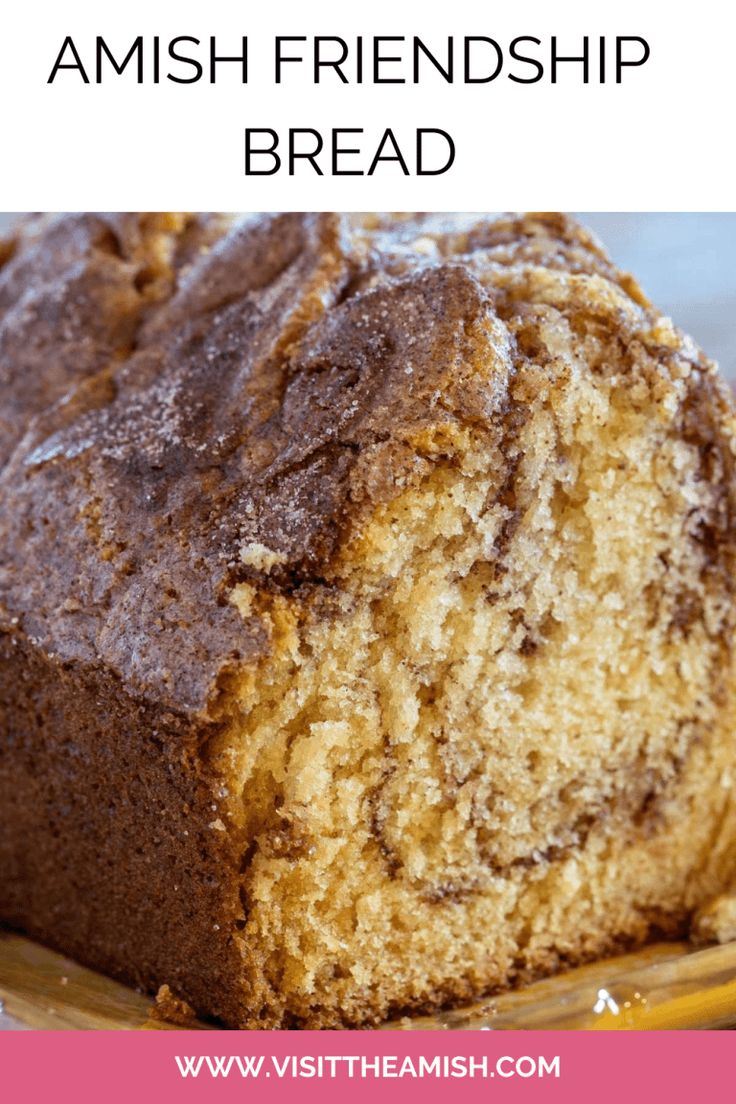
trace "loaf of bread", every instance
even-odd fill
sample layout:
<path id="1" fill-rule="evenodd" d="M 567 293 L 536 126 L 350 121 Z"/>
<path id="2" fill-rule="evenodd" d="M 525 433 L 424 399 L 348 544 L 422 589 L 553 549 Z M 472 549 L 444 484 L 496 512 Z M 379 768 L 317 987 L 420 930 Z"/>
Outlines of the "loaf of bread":
<path id="1" fill-rule="evenodd" d="M 591 234 L 565 217 L 280 216 L 80 215 L 28 219 L 3 250 L 0 288 L 0 918 L 94 967 L 154 991 L 162 984 L 201 1013 L 238 1027 L 355 1026 L 462 1001 L 686 928 L 692 915 L 732 884 L 736 873 L 734 678 L 734 409 L 713 364 L 616 269 Z"/>

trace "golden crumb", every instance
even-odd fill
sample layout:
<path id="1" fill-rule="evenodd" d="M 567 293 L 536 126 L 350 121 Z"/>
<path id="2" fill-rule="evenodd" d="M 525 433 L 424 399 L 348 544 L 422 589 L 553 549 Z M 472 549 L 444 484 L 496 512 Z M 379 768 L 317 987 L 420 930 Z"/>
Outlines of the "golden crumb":
<path id="1" fill-rule="evenodd" d="M 695 942 L 702 943 L 716 942 L 721 944 L 736 940 L 736 893 L 721 894 L 696 912 L 691 929 L 691 937 Z"/>
<path id="2" fill-rule="evenodd" d="M 149 1011 L 149 1018 L 183 1027 L 190 1027 L 196 1018 L 194 1010 L 183 1000 L 175 996 L 168 984 L 162 984 L 156 993 L 155 1002 Z"/>

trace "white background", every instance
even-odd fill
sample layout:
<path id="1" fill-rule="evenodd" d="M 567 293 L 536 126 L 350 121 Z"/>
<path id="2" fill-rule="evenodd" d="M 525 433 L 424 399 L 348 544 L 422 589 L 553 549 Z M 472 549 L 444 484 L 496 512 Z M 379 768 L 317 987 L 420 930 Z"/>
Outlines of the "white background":
<path id="1" fill-rule="evenodd" d="M 0 206 L 6 210 L 136 208 L 477 210 L 554 208 L 588 210 L 734 210 L 733 16 L 726 0 L 693 3 L 627 0 L 604 3 L 534 0 L 498 3 L 462 0 L 426 5 L 371 0 L 369 4 L 273 2 L 259 5 L 220 0 L 107 4 L 59 1 L 6 5 L 0 39 L 0 88 L 3 118 Z M 576 66 L 561 66 L 560 84 L 518 85 L 502 77 L 488 85 L 448 86 L 438 74 L 417 86 L 344 86 L 334 79 L 314 88 L 309 66 L 291 66 L 288 80 L 280 88 L 272 84 L 272 39 L 275 34 L 420 35 L 438 49 L 446 35 L 489 35 L 503 45 L 516 35 L 557 36 L 565 53 L 578 53 L 584 35 L 642 34 L 653 52 L 645 66 L 625 71 L 623 84 L 581 84 Z M 297 176 L 245 177 L 242 130 L 247 127 L 363 126 L 368 150 L 388 125 L 407 140 L 417 126 L 438 126 L 452 133 L 458 149 L 455 167 L 441 177 L 403 177 L 396 166 L 388 166 L 371 178 L 319 178 L 306 165 Z M 121 58 L 137 34 L 165 39 L 178 35 L 217 36 L 221 52 L 234 53 L 243 33 L 250 38 L 250 84 L 241 86 L 238 66 L 225 66 L 216 85 L 136 84 L 133 71 L 102 85 L 83 85 L 76 74 L 62 74 L 52 86 L 46 81 L 65 35 L 70 34 L 87 58 L 99 33 Z"/>

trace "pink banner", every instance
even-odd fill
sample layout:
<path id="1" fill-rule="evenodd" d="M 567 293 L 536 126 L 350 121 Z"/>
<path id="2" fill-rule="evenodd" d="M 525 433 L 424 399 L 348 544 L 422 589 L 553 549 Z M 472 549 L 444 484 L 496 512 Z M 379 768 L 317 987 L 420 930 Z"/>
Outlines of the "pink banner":
<path id="1" fill-rule="evenodd" d="M 133 1032 L 19 1032 L 0 1036 L 0 1100 L 28 1104 L 73 1101 L 77 1104 L 135 1104 L 155 1100 L 191 1102 L 242 1101 L 346 1101 L 392 1101 L 420 1095 L 424 1104 L 455 1098 L 470 1101 L 541 1101 L 594 1104 L 627 1101 L 692 1101 L 712 1087 L 722 1097 L 733 1076 L 734 1036 L 727 1032 L 632 1033 L 622 1032 L 205 1032 L 167 1031 Z"/>

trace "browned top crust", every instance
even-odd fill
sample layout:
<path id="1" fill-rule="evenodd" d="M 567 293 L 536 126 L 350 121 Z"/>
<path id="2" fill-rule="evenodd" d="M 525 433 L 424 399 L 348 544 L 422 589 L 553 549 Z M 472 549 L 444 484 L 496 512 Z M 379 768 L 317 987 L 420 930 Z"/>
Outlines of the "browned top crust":
<path id="1" fill-rule="evenodd" d="M 384 217 L 288 214 L 253 218 L 79 215 L 30 220 L 0 255 L 0 528 L 0 631 L 25 635 L 61 662 L 100 664 L 118 674 L 130 691 L 186 713 L 205 713 L 222 672 L 263 656 L 268 637 L 256 613 L 245 619 L 226 599 L 230 587 L 245 576 L 296 595 L 327 584 L 337 550 L 368 508 L 425 472 L 457 430 L 479 430 L 504 416 L 507 384 L 522 358 L 539 354 L 510 322 L 530 312 L 546 274 L 559 273 L 554 292 L 563 310 L 596 312 L 595 294 L 623 332 L 645 341 L 657 318 L 631 279 L 617 272 L 594 239 L 571 219 L 558 215 L 511 218 Z M 686 357 L 705 371 L 707 363 L 690 343 L 679 341 L 660 355 Z M 267 568 L 245 554 L 254 543 L 267 549 Z M 578 274 L 597 277 L 580 288 Z"/>

